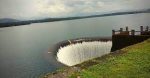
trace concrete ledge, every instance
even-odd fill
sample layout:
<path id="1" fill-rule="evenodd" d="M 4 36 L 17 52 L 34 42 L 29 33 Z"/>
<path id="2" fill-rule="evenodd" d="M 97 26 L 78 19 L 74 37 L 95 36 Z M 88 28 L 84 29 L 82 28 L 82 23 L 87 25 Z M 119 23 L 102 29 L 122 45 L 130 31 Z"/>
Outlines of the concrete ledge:
<path id="1" fill-rule="evenodd" d="M 123 48 L 129 46 L 143 41 L 149 38 L 150 38 L 150 35 L 113 35 L 112 38 L 112 46 L 111 50 L 112 52 Z"/>

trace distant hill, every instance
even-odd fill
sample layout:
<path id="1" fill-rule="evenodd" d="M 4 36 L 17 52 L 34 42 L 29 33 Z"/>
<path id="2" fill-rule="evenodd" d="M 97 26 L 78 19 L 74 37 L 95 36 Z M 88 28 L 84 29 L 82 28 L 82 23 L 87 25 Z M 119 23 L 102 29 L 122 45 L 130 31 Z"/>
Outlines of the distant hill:
<path id="1" fill-rule="evenodd" d="M 132 11 L 122 12 L 118 12 L 103 14 L 95 15 L 85 16 L 71 17 L 57 18 L 48 18 L 36 20 L 32 20 L 22 21 L 17 20 L 8 18 L 2 19 L 0 19 L 0 29 L 2 27 L 6 27 L 17 26 L 30 24 L 35 23 L 51 22 L 57 21 L 72 20 L 78 19 L 89 18 L 100 17 L 111 16 L 122 15 L 133 14 L 146 13 L 150 13 L 150 9 L 143 9 L 145 10 L 136 11 Z"/>
<path id="2" fill-rule="evenodd" d="M 2 18 L 1 20 L 0 18 L 0 23 L 4 23 L 13 22 L 18 22 L 19 20 L 8 18 Z"/>

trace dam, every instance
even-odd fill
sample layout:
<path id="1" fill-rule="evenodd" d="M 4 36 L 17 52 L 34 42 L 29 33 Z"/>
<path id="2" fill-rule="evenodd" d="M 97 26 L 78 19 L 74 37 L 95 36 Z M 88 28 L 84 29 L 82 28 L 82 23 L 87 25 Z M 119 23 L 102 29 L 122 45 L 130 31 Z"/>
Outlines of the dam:
<path id="1" fill-rule="evenodd" d="M 121 27 L 119 31 L 112 30 L 112 40 L 107 38 L 82 38 L 71 40 L 67 40 L 66 42 L 60 43 L 62 45 L 58 47 L 57 54 L 57 60 L 62 63 L 68 66 L 72 66 L 94 58 L 100 57 L 104 55 L 109 54 L 111 52 L 115 52 L 115 51 L 131 45 L 141 42 L 149 38 L 150 38 L 150 33 L 149 28 L 150 27 L 146 26 L 144 31 L 143 26 L 140 26 L 140 31 L 136 31 L 137 32 L 141 34 L 136 34 L 135 35 L 135 30 L 134 30 L 129 31 L 127 26 L 126 28 L 126 31 L 123 31 L 123 27 L 122 29 Z M 115 32 L 120 32 L 116 34 Z"/>

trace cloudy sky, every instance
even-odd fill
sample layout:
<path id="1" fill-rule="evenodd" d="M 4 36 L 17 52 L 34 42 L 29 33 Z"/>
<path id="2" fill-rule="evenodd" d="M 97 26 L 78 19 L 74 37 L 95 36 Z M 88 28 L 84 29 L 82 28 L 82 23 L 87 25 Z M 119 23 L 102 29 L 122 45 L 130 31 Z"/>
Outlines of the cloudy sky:
<path id="1" fill-rule="evenodd" d="M 0 18 L 7 18 L 24 19 L 35 19 L 39 18 L 54 17 L 58 17 L 75 16 L 86 15 L 99 14 L 113 12 L 125 11 L 132 10 L 138 10 L 150 8 L 150 0 L 0 0 Z"/>

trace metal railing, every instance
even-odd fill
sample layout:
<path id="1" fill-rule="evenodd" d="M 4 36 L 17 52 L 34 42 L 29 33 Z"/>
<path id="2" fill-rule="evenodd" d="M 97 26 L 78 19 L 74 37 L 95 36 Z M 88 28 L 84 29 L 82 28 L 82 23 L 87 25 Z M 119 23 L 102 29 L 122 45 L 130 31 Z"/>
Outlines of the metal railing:
<path id="1" fill-rule="evenodd" d="M 150 31 L 149 26 L 146 26 L 145 28 L 142 26 L 140 26 L 140 31 L 130 30 L 130 32 L 127 26 L 125 29 L 125 31 L 123 31 L 123 28 L 120 28 L 120 30 L 112 30 L 112 35 L 150 35 Z"/>

